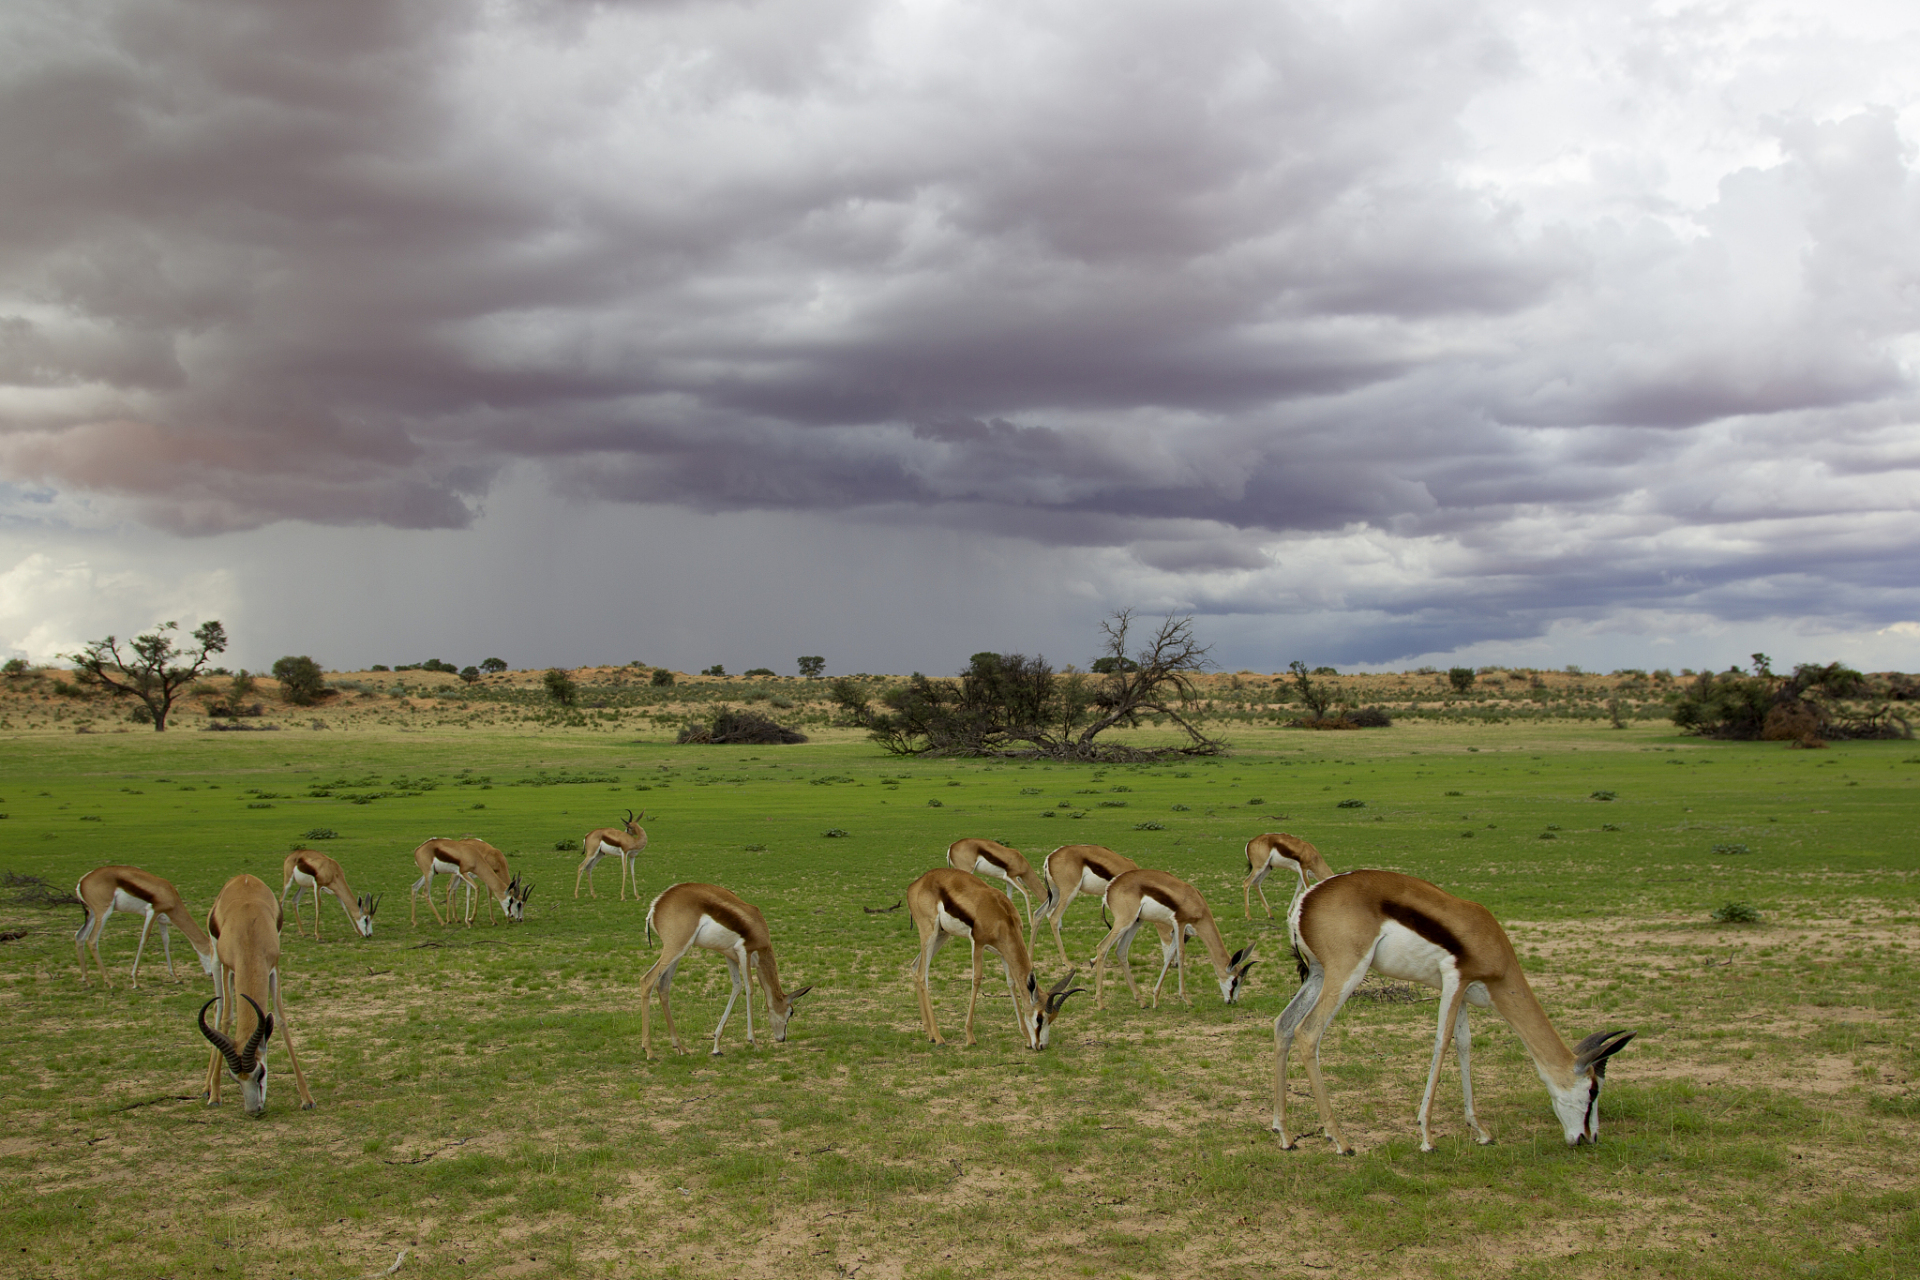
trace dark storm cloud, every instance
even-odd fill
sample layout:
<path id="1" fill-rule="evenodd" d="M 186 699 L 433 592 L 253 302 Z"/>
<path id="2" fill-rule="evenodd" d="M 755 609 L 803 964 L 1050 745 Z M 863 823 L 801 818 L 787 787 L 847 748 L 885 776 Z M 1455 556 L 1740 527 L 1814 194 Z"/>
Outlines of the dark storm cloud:
<path id="1" fill-rule="evenodd" d="M 1286 592 L 1261 576 L 1289 554 L 1272 540 L 1366 528 L 1457 547 L 1440 579 L 1353 587 L 1417 635 L 1487 638 L 1550 616 L 1680 598 L 1738 614 L 1733 584 L 1777 571 L 1848 583 L 1872 571 L 1815 562 L 1822 540 L 1756 531 L 1745 546 L 1674 547 L 1675 530 L 1774 512 L 1912 515 L 1912 500 L 1850 486 L 1915 468 L 1913 389 L 1900 344 L 1914 331 L 1920 280 L 1913 156 L 1890 111 L 1773 120 L 1776 161 L 1733 171 L 1682 231 L 1667 216 L 1546 222 L 1465 173 L 1476 153 L 1460 122 L 1475 97 L 1527 74 L 1503 9 L 1450 3 L 1357 9 L 1230 0 L 1182 6 L 540 5 L 473 10 L 395 3 L 227 7 L 134 0 L 23 9 L 0 82 L 0 468 L 17 480 L 124 496 L 150 524 L 196 533 L 284 521 L 462 528 L 507 467 L 536 464 L 562 495 L 718 511 L 759 508 L 987 529 L 1061 547 L 1124 548 L 1147 573 L 1228 576 L 1195 599 L 1273 610 Z M 1876 566 L 1912 537 L 1897 519 L 1848 553 Z M 1761 462 L 1784 459 L 1820 482 L 1773 485 Z M 1542 539 L 1544 512 L 1585 533 Z"/>

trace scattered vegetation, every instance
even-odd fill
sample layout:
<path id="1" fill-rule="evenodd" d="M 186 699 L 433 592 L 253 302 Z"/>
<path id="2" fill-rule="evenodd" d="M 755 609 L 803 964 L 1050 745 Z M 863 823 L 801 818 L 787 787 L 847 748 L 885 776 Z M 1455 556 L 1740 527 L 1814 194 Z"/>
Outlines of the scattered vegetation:
<path id="1" fill-rule="evenodd" d="M 1722 923 L 1758 923 L 1762 918 L 1760 911 L 1751 905 L 1743 902 L 1730 901 L 1715 909 L 1711 914 L 1711 920 Z"/>
<path id="2" fill-rule="evenodd" d="M 117 696 L 134 696 L 142 701 L 155 731 L 164 731 L 175 700 L 181 690 L 192 684 L 214 655 L 227 649 L 227 636 L 220 621 L 207 621 L 192 632 L 193 645 L 184 647 L 176 643 L 177 622 L 168 621 L 129 641 L 124 651 L 114 635 L 87 644 L 82 651 L 70 656 L 80 678 L 76 687 L 92 682 L 111 690 Z"/>
<path id="3" fill-rule="evenodd" d="M 1057 674 L 1043 657 L 977 652 L 957 680 L 932 679 L 916 672 L 906 684 L 886 690 L 880 697 L 885 710 L 873 709 L 866 689 L 852 678 L 832 681 L 831 693 L 850 723 L 869 731 L 870 738 L 896 755 L 1027 756 L 1093 761 L 1147 760 L 1173 754 L 1207 755 L 1220 753 L 1225 744 L 1203 734 L 1186 712 L 1199 700 L 1194 678 L 1209 665 L 1206 648 L 1194 638 L 1191 618 L 1166 617 L 1142 649 L 1127 655 L 1133 614 L 1123 610 L 1101 624 L 1111 664 L 1095 678 L 1071 670 Z M 1137 727 L 1151 716 L 1185 732 L 1187 741 L 1179 747 L 1146 749 L 1097 741 L 1109 729 Z"/>

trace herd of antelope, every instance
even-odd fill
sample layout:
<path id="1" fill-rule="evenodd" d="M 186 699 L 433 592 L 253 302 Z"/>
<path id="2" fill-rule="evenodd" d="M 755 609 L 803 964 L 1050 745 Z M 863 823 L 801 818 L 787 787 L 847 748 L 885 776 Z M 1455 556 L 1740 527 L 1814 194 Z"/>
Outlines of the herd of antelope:
<path id="1" fill-rule="evenodd" d="M 1286 1122 L 1287 1062 L 1298 1037 L 1323 1130 L 1338 1152 L 1351 1154 L 1332 1112 L 1319 1064 L 1321 1038 L 1368 972 L 1439 989 L 1440 1007 L 1430 1068 L 1417 1117 L 1422 1151 L 1431 1151 L 1430 1110 L 1449 1037 L 1458 1057 L 1466 1121 L 1478 1143 L 1493 1142 L 1473 1112 L 1467 1005 L 1495 1008 L 1519 1036 L 1547 1089 L 1569 1146 L 1598 1141 L 1598 1100 L 1608 1060 L 1635 1036 L 1627 1030 L 1596 1033 L 1568 1047 L 1530 989 L 1504 930 L 1488 910 L 1411 876 L 1379 869 L 1334 873 L 1314 844 L 1287 833 L 1267 833 L 1248 841 L 1242 906 L 1248 920 L 1256 891 L 1269 920 L 1274 916 L 1262 885 L 1276 869 L 1295 873 L 1286 926 L 1302 985 L 1276 1019 L 1272 1128 L 1286 1149 L 1296 1146 Z M 975 1045 L 974 1017 L 988 950 L 999 958 L 1025 1046 L 1042 1050 L 1067 999 L 1080 991 L 1060 932 L 1065 911 L 1080 894 L 1098 895 L 1113 924 L 1092 955 L 1095 1007 L 1104 1008 L 1104 970 L 1111 955 L 1138 1003 L 1128 951 L 1143 923 L 1154 926 L 1163 960 L 1149 999 L 1155 1008 L 1169 969 L 1184 1001 L 1186 942 L 1197 938 L 1208 954 L 1225 1004 L 1237 1003 L 1255 956 L 1253 942 L 1230 954 L 1206 900 L 1191 884 L 1096 845 L 1066 845 L 1045 856 L 1037 872 L 1020 851 L 987 839 L 963 839 L 948 847 L 945 864 L 915 879 L 905 897 L 920 943 L 909 969 L 927 1039 L 942 1045 L 928 979 L 937 952 L 956 937 L 970 941 L 972 966 L 965 1044 Z M 145 915 L 131 977 L 133 984 L 156 917 L 171 977 L 170 924 L 187 936 L 216 988 L 196 1018 L 199 1031 L 212 1045 L 203 1096 L 217 1106 L 223 1074 L 238 1081 L 247 1113 L 264 1111 L 267 1083 L 266 1044 L 278 1029 L 305 1110 L 315 1106 L 295 1053 L 280 990 L 280 934 L 290 893 L 297 932 L 304 893 L 315 894 L 314 938 L 320 938 L 320 894 L 333 893 L 360 936 L 371 937 L 378 895 L 354 895 L 338 861 L 302 848 L 286 855 L 280 896 L 252 874 L 235 875 L 219 892 L 202 931 L 170 882 L 132 866 L 103 866 L 82 878 L 77 891 L 88 915 L 75 940 L 83 984 L 87 981 L 86 948 L 110 988 L 98 946 L 106 918 L 116 911 Z M 735 1005 L 744 993 L 748 1045 L 754 1047 L 753 986 L 764 992 L 774 1041 L 783 1041 L 796 1004 L 813 988 L 783 988 L 766 919 L 759 909 L 718 885 L 681 882 L 662 891 L 647 908 L 644 933 L 660 938 L 661 956 L 641 978 L 643 1054 L 652 1058 L 650 1004 L 657 993 L 673 1048 L 686 1053 L 673 1022 L 669 994 L 678 965 L 696 947 L 720 953 L 727 966 L 732 990 L 713 1034 L 713 1056 Z M 453 922 L 457 889 L 467 888 L 463 922 L 472 926 L 478 896 L 519 922 L 531 891 L 494 846 L 470 837 L 428 840 L 415 850 L 410 923 L 422 894 L 438 924 Z M 633 861 L 648 841 L 631 809 L 621 825 L 586 835 L 574 886 L 597 898 L 592 871 L 606 856 L 621 858 L 621 901 L 640 892 Z M 1033 968 L 1045 922 L 1068 974 L 1043 992 Z M 447 877 L 444 917 L 434 899 L 434 876 Z M 1025 923 L 1011 898 L 1017 890 L 1025 906 Z"/>

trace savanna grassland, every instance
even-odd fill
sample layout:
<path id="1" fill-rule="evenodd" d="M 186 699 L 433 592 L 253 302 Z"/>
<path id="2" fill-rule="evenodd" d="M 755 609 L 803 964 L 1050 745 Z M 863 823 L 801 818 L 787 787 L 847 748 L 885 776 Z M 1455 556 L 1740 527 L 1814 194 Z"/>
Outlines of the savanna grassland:
<path id="1" fill-rule="evenodd" d="M 72 941 L 80 909 L 0 902 L 1 1270 L 31 1276 L 359 1277 L 400 1263 L 404 1276 L 1908 1276 L 1920 1273 L 1920 879 L 1920 753 L 1913 742 L 1856 742 L 1815 751 L 1683 739 L 1655 721 L 1403 722 L 1390 730 L 1323 734 L 1231 723 L 1231 756 L 1133 767 L 892 758 L 844 731 L 785 747 L 673 747 L 668 729 L 615 706 L 520 718 L 385 697 L 357 719 L 327 707 L 274 733 L 72 732 L 72 722 L 0 735 L 0 873 L 42 878 L 63 894 L 92 866 L 128 861 L 173 879 L 197 913 L 240 870 L 279 885 L 283 853 L 305 843 L 339 858 L 357 889 L 384 893 L 374 939 L 358 939 L 328 898 L 321 941 L 284 931 L 287 1008 L 318 1109 L 299 1112 L 282 1049 L 264 1119 L 196 1099 L 208 1055 L 192 1017 L 212 988 L 177 937 L 174 982 L 152 942 L 137 992 L 125 983 L 139 921 L 116 916 L 102 949 L 117 986 L 79 985 Z M 1348 1005 L 1324 1050 L 1333 1101 L 1360 1154 L 1341 1159 L 1318 1138 L 1282 1152 L 1268 1131 L 1275 1016 L 1297 986 L 1282 921 L 1242 919 L 1243 842 L 1275 828 L 1313 839 L 1336 868 L 1393 867 L 1485 903 L 1507 924 L 1549 1013 L 1568 1040 L 1607 1027 L 1640 1033 L 1611 1067 L 1598 1148 L 1568 1149 L 1517 1039 L 1490 1012 L 1475 1015 L 1476 1099 L 1495 1146 L 1468 1140 L 1451 1059 L 1435 1105 L 1437 1153 L 1417 1152 L 1413 1121 L 1437 1015 L 1430 992 L 1375 986 Z M 916 946 L 902 890 L 961 836 L 995 837 L 1038 856 L 1064 842 L 1098 842 L 1193 881 L 1209 897 L 1230 947 L 1256 937 L 1263 956 L 1243 1005 L 1225 1008 L 1196 948 L 1186 1007 L 1070 1000 L 1045 1053 L 1022 1049 L 997 971 L 982 994 L 977 1048 L 958 1047 L 967 989 L 962 951 L 943 952 L 934 982 L 947 1047 L 925 1044 L 904 969 Z M 738 1008 L 716 1060 L 703 1051 L 729 987 L 717 957 L 690 956 L 676 986 L 675 1015 L 693 1055 L 642 1056 L 636 983 L 655 957 L 641 936 L 645 903 L 617 899 L 618 862 L 600 865 L 597 898 L 571 896 L 581 834 L 644 808 L 643 899 L 683 879 L 722 882 L 766 911 L 788 985 L 816 984 L 784 1043 L 748 1050 Z M 424 837 L 471 832 L 491 840 L 537 885 L 524 925 L 408 926 L 411 849 Z M 1067 945 L 1082 966 L 1102 933 L 1097 902 L 1069 913 Z M 1305 1128 L 1314 1107 L 1296 1063 L 1290 1109 Z M 1729 902 L 1756 910 L 1757 924 L 1711 920 Z M 1037 959 L 1043 984 L 1061 972 L 1049 940 Z"/>

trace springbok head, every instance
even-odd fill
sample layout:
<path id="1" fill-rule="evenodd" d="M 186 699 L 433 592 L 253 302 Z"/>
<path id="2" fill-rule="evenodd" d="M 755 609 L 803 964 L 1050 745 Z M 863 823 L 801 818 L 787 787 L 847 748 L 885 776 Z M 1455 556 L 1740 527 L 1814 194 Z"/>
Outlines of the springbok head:
<path id="1" fill-rule="evenodd" d="M 370 938 L 373 934 L 373 917 L 379 904 L 379 895 L 374 893 L 362 893 L 357 896 L 358 913 L 354 921 L 355 926 L 361 936 Z"/>
<path id="2" fill-rule="evenodd" d="M 1550 1079 L 1546 1080 L 1556 1115 L 1562 1125 L 1567 1145 L 1574 1146 L 1598 1142 L 1599 1129 L 1598 1100 L 1603 1084 L 1608 1059 L 1626 1046 L 1635 1036 L 1636 1032 L 1616 1030 L 1591 1034 L 1574 1046 L 1573 1078 L 1570 1085 L 1560 1086 Z"/>
<path id="3" fill-rule="evenodd" d="M 217 1002 L 217 998 L 206 1002 L 199 1012 L 198 1023 L 201 1034 L 223 1055 L 229 1074 L 241 1085 L 243 1108 L 247 1114 L 257 1116 L 263 1113 L 267 1097 L 268 1067 L 262 1047 L 272 1034 L 274 1022 L 249 995 L 243 997 L 256 1013 L 256 1026 L 243 1048 L 237 1048 L 232 1038 L 206 1025 L 205 1012 Z"/>
<path id="4" fill-rule="evenodd" d="M 794 1012 L 796 1004 L 813 989 L 812 983 L 787 993 L 783 1008 L 771 1008 L 772 1036 L 775 1042 L 785 1042 L 788 1023 Z"/>
<path id="5" fill-rule="evenodd" d="M 1068 974 L 1048 990 L 1044 998 L 1040 995 L 1036 981 L 1030 972 L 1027 983 L 1029 1007 L 1025 1028 L 1030 1049 L 1038 1050 L 1046 1047 L 1049 1042 L 1051 1025 L 1061 1011 L 1067 998 L 1086 989 L 1071 987 L 1078 970 L 1071 970 Z"/>
<path id="6" fill-rule="evenodd" d="M 1235 1004 L 1242 988 L 1246 973 L 1257 961 L 1253 954 L 1257 943 L 1257 939 L 1233 954 L 1229 962 L 1229 976 L 1218 980 L 1224 1003 Z"/>
<path id="7" fill-rule="evenodd" d="M 637 814 L 630 808 L 622 824 L 627 834 L 636 837 L 641 834 L 638 828 L 638 824 L 644 817 L 644 810 Z"/>
<path id="8" fill-rule="evenodd" d="M 502 900 L 502 906 L 509 919 L 516 921 L 523 921 L 525 905 L 533 889 L 532 882 L 523 882 L 520 876 L 517 872 L 513 877 Z"/>

